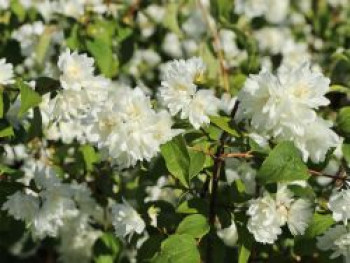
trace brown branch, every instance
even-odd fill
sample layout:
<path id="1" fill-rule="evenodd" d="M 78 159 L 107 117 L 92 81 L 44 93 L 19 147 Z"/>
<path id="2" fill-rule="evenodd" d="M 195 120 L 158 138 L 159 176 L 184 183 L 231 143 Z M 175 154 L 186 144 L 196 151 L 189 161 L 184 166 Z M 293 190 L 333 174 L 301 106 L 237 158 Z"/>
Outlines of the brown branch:
<path id="1" fill-rule="evenodd" d="M 133 20 L 134 16 L 140 5 L 140 0 L 135 0 L 134 3 L 132 3 L 129 9 L 128 9 L 126 14 L 124 15 L 123 20 L 124 23 L 129 24 L 133 22 Z"/>
<path id="2" fill-rule="evenodd" d="M 224 158 L 252 158 L 254 157 L 250 151 L 249 152 L 243 153 L 224 153 L 219 157 Z"/>
<path id="3" fill-rule="evenodd" d="M 215 159 L 218 158 L 223 160 L 226 158 L 245 158 L 250 159 L 248 158 L 252 158 L 255 156 L 250 152 L 252 151 L 247 152 L 237 153 L 223 153 L 218 156 L 217 157 L 216 153 L 212 153 L 201 148 L 191 147 L 189 147 L 191 150 L 204 153 L 205 155 L 210 156 Z"/>
<path id="4" fill-rule="evenodd" d="M 221 171 L 224 164 L 224 159 L 219 157 L 224 153 L 225 143 L 229 136 L 228 132 L 223 131 L 220 137 L 219 142 L 220 143 L 216 151 L 214 161 L 213 171 L 213 175 L 210 194 L 210 199 L 209 208 L 208 221 L 211 227 L 214 228 L 215 221 L 216 217 L 217 197 L 218 182 L 219 182 Z M 214 242 L 212 236 L 209 236 L 208 238 L 206 254 L 206 262 L 209 263 L 213 262 L 214 258 L 213 251 Z M 231 120 L 233 120 L 235 115 L 237 111 L 239 102 L 237 100 L 231 113 Z"/>
<path id="5" fill-rule="evenodd" d="M 216 26 L 213 21 L 210 20 L 210 16 L 206 8 L 201 1 L 202 0 L 197 0 L 198 4 L 204 17 L 213 39 L 213 44 L 215 52 L 216 51 L 219 63 L 223 86 L 226 92 L 229 92 L 229 83 L 228 72 L 225 66 L 225 61 L 221 43 L 219 35 Z"/>
<path id="6" fill-rule="evenodd" d="M 335 175 L 331 175 L 327 174 L 317 171 L 313 170 L 309 170 L 309 173 L 313 176 L 321 176 L 329 178 L 335 180 L 339 180 L 344 182 L 348 179 L 345 173 L 340 169 Z"/>

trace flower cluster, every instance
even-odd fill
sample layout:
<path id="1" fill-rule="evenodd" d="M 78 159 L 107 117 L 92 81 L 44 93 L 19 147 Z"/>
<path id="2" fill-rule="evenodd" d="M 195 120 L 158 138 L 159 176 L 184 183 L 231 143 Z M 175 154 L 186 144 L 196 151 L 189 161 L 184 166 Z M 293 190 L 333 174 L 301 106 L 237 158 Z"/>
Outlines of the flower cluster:
<path id="1" fill-rule="evenodd" d="M 349 232 L 350 206 L 349 176 L 350 168 L 350 66 L 349 21 L 349 0 L 295 1 L 288 0 L 180 1 L 34 0 L 0 0 L 0 24 L 2 35 L 0 46 L 0 183 L 1 234 L 0 239 L 1 261 L 86 262 L 167 262 L 210 263 L 229 258 L 235 261 L 266 261 L 283 256 L 284 261 L 322 262 L 340 257 L 350 262 L 350 236 Z M 311 243 L 312 251 L 303 251 L 303 242 Z"/>
<path id="2" fill-rule="evenodd" d="M 302 235 L 307 227 L 312 217 L 313 210 L 311 202 L 305 199 L 295 199 L 292 192 L 289 190 L 287 185 L 280 185 L 274 199 L 271 195 L 267 193 L 262 197 L 251 201 L 247 213 L 249 217 L 248 225 L 248 229 L 254 236 L 257 242 L 273 244 L 282 232 L 281 226 L 287 224 L 290 231 L 293 235 Z"/>
<path id="3" fill-rule="evenodd" d="M 315 110 L 321 107 L 329 104 L 329 100 L 324 96 L 329 89 L 329 79 L 325 77 L 320 73 L 312 71 L 307 63 L 291 68 L 284 67 L 280 68 L 278 74 L 275 75 L 266 70 L 262 70 L 259 74 L 250 76 L 246 82 L 238 97 L 240 104 L 238 116 L 239 119 L 249 119 L 251 127 L 258 134 L 273 138 L 277 141 L 289 140 L 294 142 L 295 146 L 301 151 L 304 161 L 310 160 L 316 163 L 324 161 L 327 153 L 330 148 L 334 148 L 339 144 L 340 140 L 337 134 L 330 129 L 331 123 L 323 119 L 316 114 Z"/>
<path id="4" fill-rule="evenodd" d="M 173 116 L 179 113 L 180 119 L 188 119 L 195 129 L 199 129 L 200 127 L 210 123 L 209 115 L 216 115 L 218 111 L 219 103 L 212 90 L 198 90 L 196 84 L 200 84 L 205 75 L 206 66 L 200 58 L 192 58 L 188 60 L 176 60 L 166 65 L 164 71 L 161 87 L 159 93 L 160 98 L 164 105 L 168 107 L 170 112 Z"/>

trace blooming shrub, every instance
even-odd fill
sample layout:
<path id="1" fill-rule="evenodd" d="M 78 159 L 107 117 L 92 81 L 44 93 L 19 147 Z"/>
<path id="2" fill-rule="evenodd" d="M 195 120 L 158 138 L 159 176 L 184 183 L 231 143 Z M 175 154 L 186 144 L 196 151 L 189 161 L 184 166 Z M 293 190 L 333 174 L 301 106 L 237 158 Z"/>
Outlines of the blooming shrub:
<path id="1" fill-rule="evenodd" d="M 152 262 L 156 263 L 285 262 L 350 262 L 350 187 L 350 2 L 346 0 L 156 0 L 152 1 L 130 0 L 0 0 L 0 222 L 0 262 L 54 262 L 73 263 Z"/>

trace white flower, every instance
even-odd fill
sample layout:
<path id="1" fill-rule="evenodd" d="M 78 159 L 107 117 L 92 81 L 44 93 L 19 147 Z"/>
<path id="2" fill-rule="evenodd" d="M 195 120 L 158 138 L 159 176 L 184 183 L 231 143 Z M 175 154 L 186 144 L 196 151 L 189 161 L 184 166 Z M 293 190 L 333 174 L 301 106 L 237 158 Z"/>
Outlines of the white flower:
<path id="1" fill-rule="evenodd" d="M 304 233 L 312 218 L 313 213 L 312 204 L 310 201 L 302 199 L 295 199 L 292 192 L 288 189 L 288 185 L 284 184 L 279 184 L 277 189 L 276 198 L 274 199 L 267 193 L 265 193 L 264 197 L 256 199 L 250 202 L 250 205 L 247 213 L 250 217 L 248 221 L 248 229 L 254 236 L 257 242 L 273 244 L 278 235 L 282 233 L 281 227 L 287 223 L 289 229 L 293 235 L 299 235 Z"/>
<path id="2" fill-rule="evenodd" d="M 350 259 L 350 234 L 344 225 L 336 225 L 336 226 L 329 229 L 320 237 L 317 238 L 317 247 L 322 250 L 326 251 L 327 250 L 332 250 L 335 252 L 329 258 L 333 259 L 340 256 L 344 256 L 347 263 Z"/>
<path id="3" fill-rule="evenodd" d="M 33 177 L 37 188 L 42 189 L 54 188 L 54 187 L 58 186 L 62 183 L 61 182 L 57 175 L 56 171 L 50 166 L 45 163 L 45 160 L 37 160 L 33 161 L 27 162 L 27 167 L 24 171 L 27 173 L 33 173 L 32 177 Z"/>
<path id="4" fill-rule="evenodd" d="M 0 0 L 0 8 L 1 10 L 8 9 L 10 6 L 10 0 Z"/>
<path id="5" fill-rule="evenodd" d="M 279 184 L 278 189 L 276 195 L 276 203 L 282 226 L 286 222 L 290 231 L 294 235 L 302 235 L 305 231 L 309 224 L 312 218 L 313 212 L 312 204 L 310 201 L 303 199 L 295 199 L 292 192 L 288 188 L 288 184 Z"/>
<path id="6" fill-rule="evenodd" d="M 192 100 L 188 106 L 188 117 L 190 122 L 194 127 L 195 129 L 199 129 L 200 127 L 210 123 L 209 115 L 216 115 L 217 113 L 220 102 L 218 98 L 215 97 L 213 90 L 198 90 Z"/>
<path id="7" fill-rule="evenodd" d="M 55 97 L 51 98 L 50 94 L 44 95 L 40 107 L 42 113 L 45 132 L 48 138 L 56 140 L 61 139 L 66 143 L 70 143 L 75 139 L 82 143 L 86 143 L 86 136 L 87 126 L 91 125 L 91 115 L 96 115 L 102 105 L 106 102 L 110 85 L 110 81 L 102 76 L 94 76 L 94 60 L 85 54 L 71 53 L 68 49 L 59 57 L 58 66 L 61 72 L 60 81 L 63 89 L 59 91 Z"/>
<path id="8" fill-rule="evenodd" d="M 237 99 L 237 97 L 233 97 L 228 93 L 223 93 L 220 100 L 220 109 L 224 111 L 227 115 L 230 115 L 236 103 Z"/>
<path id="9" fill-rule="evenodd" d="M 78 18 L 84 14 L 84 1 L 78 0 L 59 0 L 56 12 L 64 15 L 67 16 L 75 18 Z"/>
<path id="10" fill-rule="evenodd" d="M 276 202 L 270 195 L 266 195 L 262 198 L 256 199 L 251 201 L 247 214 L 250 216 L 247 227 L 249 231 L 253 234 L 256 241 L 263 243 L 273 244 L 277 239 L 278 235 L 282 234 L 281 225 L 281 220 L 278 212 L 276 208 Z"/>
<path id="11" fill-rule="evenodd" d="M 70 189 L 72 197 L 76 204 L 79 208 L 80 212 L 81 213 L 93 216 L 95 220 L 101 220 L 102 216 L 102 211 L 95 200 L 96 199 L 93 199 L 91 195 L 91 191 L 88 187 L 86 183 L 82 183 L 78 184 L 75 180 L 70 185 Z"/>
<path id="12" fill-rule="evenodd" d="M 317 116 L 315 110 L 322 106 L 328 105 L 329 102 L 325 95 L 329 88 L 329 79 L 319 73 L 311 71 L 308 64 L 302 64 L 297 67 L 282 67 L 277 76 L 276 76 L 263 69 L 258 75 L 251 75 L 247 80 L 243 88 L 239 93 L 238 98 L 241 103 L 238 110 L 237 119 L 251 119 L 250 124 L 254 132 L 266 137 L 272 137 L 278 141 L 293 141 L 302 154 L 305 162 L 310 158 L 313 162 L 317 163 L 324 160 L 327 152 L 331 147 L 336 147 L 339 143 L 339 136 L 330 129 L 331 124 Z"/>
<path id="13" fill-rule="evenodd" d="M 160 177 L 159 177 L 155 185 L 151 186 L 147 186 L 145 190 L 147 194 L 147 197 L 143 200 L 146 202 L 150 202 L 154 201 L 163 200 L 173 204 L 175 204 L 177 199 L 176 191 L 170 187 L 166 187 L 171 184 L 166 176 L 162 176 Z"/>
<path id="14" fill-rule="evenodd" d="M 45 25 L 40 21 L 37 21 L 31 24 L 25 24 L 22 26 L 17 30 L 12 33 L 12 38 L 18 41 L 21 47 L 21 52 L 24 56 L 28 57 L 32 56 L 39 41 L 39 39 L 42 35 L 43 34 L 45 29 Z"/>
<path id="15" fill-rule="evenodd" d="M 159 5 L 153 4 L 149 4 L 145 9 L 145 13 L 151 17 L 155 22 L 160 23 L 163 21 L 164 15 L 166 14 L 165 10 L 166 12 L 165 8 Z"/>
<path id="16" fill-rule="evenodd" d="M 235 222 L 232 220 L 231 224 L 229 227 L 221 229 L 220 228 L 217 232 L 218 237 L 223 241 L 226 246 L 232 247 L 236 245 L 238 238 L 238 233 Z"/>
<path id="17" fill-rule="evenodd" d="M 154 34 L 156 28 L 154 22 L 148 18 L 148 16 L 141 12 L 138 12 L 137 17 L 137 22 L 139 27 L 141 31 L 141 34 L 143 38 L 148 38 Z"/>
<path id="18" fill-rule="evenodd" d="M 292 39 L 290 39 L 285 42 L 283 46 L 282 51 L 283 56 L 282 65 L 286 65 L 295 67 L 310 60 L 311 57 L 308 51 L 308 47 L 306 43 L 302 42 L 296 42 Z"/>
<path id="19" fill-rule="evenodd" d="M 283 22 L 286 18 L 290 9 L 290 0 L 268 0 L 268 9 L 265 15 L 266 18 L 269 22 L 278 24 L 279 23 Z"/>
<path id="20" fill-rule="evenodd" d="M 333 8 L 337 8 L 341 7 L 346 8 L 349 4 L 350 3 L 346 0 L 328 0 L 329 6 L 330 4 Z"/>
<path id="21" fill-rule="evenodd" d="M 85 54 L 78 54 L 76 51 L 72 53 L 68 48 L 66 51 L 59 56 L 58 62 L 58 66 L 62 73 L 60 80 L 63 88 L 73 90 L 79 91 L 83 87 L 87 87 L 90 81 L 93 77 L 94 67 L 94 59 L 89 57 Z"/>
<path id="22" fill-rule="evenodd" d="M 318 118 L 313 122 L 309 124 L 312 125 L 312 129 L 307 129 L 304 135 L 295 136 L 295 144 L 299 149 L 302 153 L 305 163 L 309 157 L 314 163 L 324 162 L 327 153 L 330 148 L 335 148 L 339 143 L 339 136 L 333 131 L 329 128 L 333 125 L 331 123 L 320 118 Z"/>
<path id="23" fill-rule="evenodd" d="M 42 16 L 46 22 L 50 21 L 52 19 L 53 15 L 58 9 L 59 7 L 58 2 L 54 2 L 50 0 L 44 0 L 36 2 L 35 1 L 35 5 L 37 10 Z"/>
<path id="24" fill-rule="evenodd" d="M 240 102 L 239 109 L 237 115 L 241 118 L 250 118 L 252 127 L 261 133 L 269 132 L 279 123 L 279 119 L 286 107 L 284 100 L 283 101 L 284 95 L 283 88 L 277 77 L 265 70 L 263 70 L 257 75 L 250 75 L 246 81 L 243 88 L 239 94 L 238 99 Z"/>
<path id="25" fill-rule="evenodd" d="M 69 186 L 61 184 L 63 185 L 57 185 L 47 189 L 45 189 L 39 194 L 43 202 L 39 212 L 34 219 L 32 229 L 33 235 L 38 238 L 44 238 L 45 236 L 49 236 L 56 237 L 60 228 L 65 224 L 65 220 L 76 216 L 80 213 L 72 199 L 72 195 Z"/>
<path id="26" fill-rule="evenodd" d="M 182 56 L 183 53 L 181 44 L 180 40 L 176 34 L 174 33 L 167 33 L 164 38 L 162 45 L 162 50 L 167 54 L 174 58 L 178 58 Z"/>
<path id="27" fill-rule="evenodd" d="M 287 221 L 288 227 L 290 231 L 293 235 L 303 235 L 308 226 L 311 221 L 313 213 L 312 207 L 312 203 L 306 200 L 302 199 L 297 199 L 291 206 L 288 213 Z"/>
<path id="28" fill-rule="evenodd" d="M 291 34 L 289 30 L 285 28 L 268 27 L 264 27 L 254 33 L 254 36 L 257 40 L 259 47 L 259 49 L 266 52 L 267 51 L 271 52 L 271 54 L 275 55 L 282 52 L 286 39 L 287 39 L 291 38 Z"/>
<path id="29" fill-rule="evenodd" d="M 1 85 L 5 85 L 14 83 L 14 79 L 13 65 L 9 63 L 8 62 L 7 64 L 5 59 L 0 59 L 0 83 Z"/>
<path id="30" fill-rule="evenodd" d="M 274 23 L 280 23 L 285 19 L 288 14 L 290 4 L 289 0 L 239 0 L 235 2 L 235 12 L 238 14 L 242 14 L 246 15 L 250 19 L 255 17 L 264 16 L 269 22 Z"/>
<path id="31" fill-rule="evenodd" d="M 330 79 L 324 77 L 322 73 L 318 72 L 313 72 L 310 68 L 309 63 L 304 63 L 297 67 L 289 67 L 285 69 L 280 70 L 278 77 L 282 84 L 285 88 L 287 93 L 292 97 L 293 101 L 295 101 L 300 105 L 304 105 L 310 108 L 316 109 L 321 106 L 325 106 L 329 104 L 329 100 L 325 96 L 329 89 Z"/>
<path id="32" fill-rule="evenodd" d="M 317 247 L 322 250 L 328 250 L 334 247 L 334 241 L 344 234 L 347 233 L 347 230 L 345 226 L 341 225 L 337 225 L 337 226 L 331 228 L 326 231 L 321 237 L 317 237 Z"/>
<path id="33" fill-rule="evenodd" d="M 159 94 L 162 103 L 168 107 L 171 114 L 174 115 L 180 113 L 180 118 L 184 119 L 188 118 L 191 124 L 197 129 L 209 123 L 210 122 L 209 115 L 216 115 L 219 107 L 220 101 L 214 96 L 214 92 L 210 90 L 201 90 L 197 91 L 196 83 L 201 81 L 204 77 L 206 66 L 200 58 L 195 57 L 187 60 L 175 60 L 167 64 L 163 71 L 163 79 Z"/>
<path id="34" fill-rule="evenodd" d="M 92 250 L 94 244 L 97 239 L 102 233 L 99 231 L 92 228 L 89 224 L 89 219 L 87 215 L 81 215 L 76 218 L 72 219 L 66 221 L 64 226 L 60 229 L 60 243 L 58 248 L 60 261 L 67 263 L 74 262 L 79 262 L 86 263 L 91 262 Z"/>
<path id="35" fill-rule="evenodd" d="M 254 195 L 256 191 L 256 183 L 255 179 L 256 175 L 256 170 L 253 169 L 249 163 L 232 158 L 228 158 L 225 162 L 225 171 L 227 182 L 230 184 L 234 181 L 239 179 L 243 181 L 245 187 L 245 191 L 247 194 Z"/>
<path id="36" fill-rule="evenodd" d="M 243 14 L 247 16 L 248 18 L 252 18 L 256 17 L 261 16 L 268 10 L 268 7 L 266 3 L 266 0 L 237 0 L 235 3 L 235 12 L 238 14 Z"/>
<path id="37" fill-rule="evenodd" d="M 193 10 L 195 11 L 191 13 L 188 19 L 182 24 L 182 28 L 185 33 L 189 36 L 191 36 L 191 38 L 198 39 L 202 36 L 201 35 L 205 33 L 207 29 L 206 23 L 202 13 L 201 10 Z"/>
<path id="38" fill-rule="evenodd" d="M 3 205 L 1 209 L 6 211 L 16 219 L 25 221 L 27 224 L 31 222 L 38 212 L 39 208 L 39 200 L 36 196 L 30 195 L 25 194 L 19 191 L 7 197 L 7 200 Z"/>
<path id="39" fill-rule="evenodd" d="M 149 99 L 140 88 L 132 89 L 128 87 L 115 87 L 110 90 L 109 99 L 92 117 L 91 125 L 88 128 L 88 138 L 93 142 L 115 162 L 123 167 L 129 167 L 134 165 L 139 161 L 146 160 L 148 161 L 156 155 L 160 149 L 160 145 L 168 141 L 181 131 L 171 129 L 172 121 L 168 112 L 164 111 L 157 112 L 153 110 Z M 117 105 L 114 101 L 118 101 Z"/>
<path id="40" fill-rule="evenodd" d="M 168 107 L 171 114 L 175 115 L 184 109 L 186 109 L 196 91 L 196 86 L 188 79 L 182 77 L 178 78 L 170 78 L 162 82 L 162 87 L 160 90 L 160 96 L 164 104 Z M 188 113 L 184 110 L 181 114 L 181 118 L 186 118 Z"/>
<path id="41" fill-rule="evenodd" d="M 143 72 L 146 65 L 148 69 L 151 68 L 155 67 L 161 60 L 161 59 L 158 53 L 151 49 L 147 49 L 143 50 L 144 49 L 140 49 L 136 50 L 131 60 L 130 61 L 130 65 L 129 72 L 136 77 L 138 77 Z"/>
<path id="42" fill-rule="evenodd" d="M 338 222 L 339 221 L 343 221 L 346 226 L 348 220 L 350 217 L 350 189 L 346 189 L 345 191 L 344 189 L 339 192 L 334 192 L 330 197 L 328 205 L 329 209 L 333 212 L 333 219 Z"/>
<path id="43" fill-rule="evenodd" d="M 119 204 L 114 204 L 112 207 L 112 223 L 114 227 L 116 235 L 119 237 L 124 238 L 129 234 L 129 241 L 134 233 L 140 234 L 144 231 L 145 227 L 145 223 L 137 212 L 131 207 L 129 203 L 124 200 L 123 199 L 123 203 Z"/>
<path id="44" fill-rule="evenodd" d="M 220 48 L 215 46 L 215 48 L 219 48 L 223 51 L 225 59 L 225 66 L 229 68 L 230 67 L 238 66 L 241 62 L 247 58 L 247 52 L 244 50 L 240 50 L 237 45 L 236 42 L 236 36 L 234 32 L 230 30 L 225 29 L 221 29 L 219 32 L 220 44 L 221 44 Z"/>

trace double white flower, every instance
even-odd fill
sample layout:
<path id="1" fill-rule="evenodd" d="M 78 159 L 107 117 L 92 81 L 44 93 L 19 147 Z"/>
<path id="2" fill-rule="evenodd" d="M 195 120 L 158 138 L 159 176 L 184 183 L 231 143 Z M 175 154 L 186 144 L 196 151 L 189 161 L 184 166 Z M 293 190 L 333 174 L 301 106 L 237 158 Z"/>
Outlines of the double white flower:
<path id="1" fill-rule="evenodd" d="M 312 217 L 312 204 L 310 201 L 303 199 L 295 199 L 291 191 L 287 187 L 287 185 L 279 185 L 275 199 L 270 194 L 266 193 L 263 197 L 251 201 L 247 213 L 249 217 L 248 226 L 248 230 L 253 234 L 256 241 L 258 242 L 272 244 L 276 241 L 278 237 L 282 232 L 281 227 L 287 223 L 290 232 L 294 235 L 300 235 L 304 233 Z"/>
<path id="2" fill-rule="evenodd" d="M 238 115 L 238 119 L 251 119 L 250 124 L 254 131 L 261 135 L 265 135 L 273 138 L 278 141 L 288 140 L 294 142 L 301 152 L 305 162 L 309 158 L 316 163 L 324 161 L 327 151 L 332 147 L 336 147 L 340 141 L 338 135 L 330 129 L 331 123 L 324 120 L 316 115 L 315 110 L 322 106 L 328 105 L 330 101 L 324 96 L 329 89 L 330 80 L 319 73 L 311 71 L 308 64 L 305 63 L 297 67 L 289 68 L 281 68 L 276 76 L 264 69 L 257 75 L 251 75 L 246 82 L 238 97 L 240 104 Z"/>
<path id="3" fill-rule="evenodd" d="M 196 83 L 200 82 L 203 78 L 205 73 L 206 67 L 202 60 L 199 58 L 195 57 L 187 60 L 175 60 L 167 64 L 164 70 L 163 79 L 160 89 L 160 98 L 164 105 L 166 105 L 173 116 L 179 113 L 180 119 L 188 119 L 195 129 L 199 129 L 200 127 L 210 123 L 209 116 L 217 114 L 220 101 L 215 96 L 213 90 L 197 90 L 197 86 Z"/>

